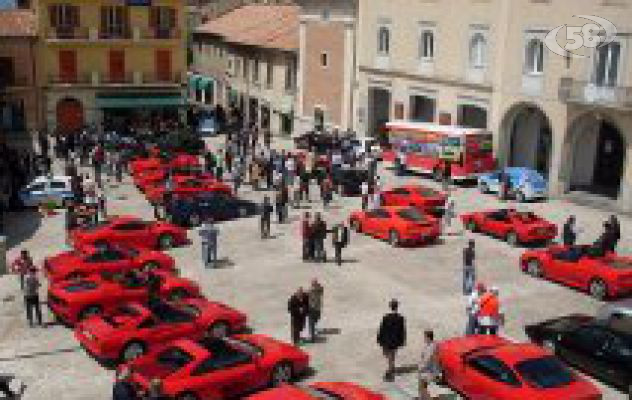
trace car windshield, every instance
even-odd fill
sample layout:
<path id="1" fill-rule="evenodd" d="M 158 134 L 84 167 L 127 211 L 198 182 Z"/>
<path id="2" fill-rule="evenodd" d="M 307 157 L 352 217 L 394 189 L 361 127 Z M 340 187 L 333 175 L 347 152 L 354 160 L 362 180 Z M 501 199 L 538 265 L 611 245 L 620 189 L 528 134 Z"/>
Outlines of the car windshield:
<path id="1" fill-rule="evenodd" d="M 518 363 L 515 367 L 519 374 L 530 384 L 542 389 L 556 388 L 568 385 L 576 380 L 573 373 L 556 358 L 553 356 L 549 356 L 535 359 L 532 359 Z"/>
<path id="2" fill-rule="evenodd" d="M 193 357 L 182 349 L 173 347 L 167 349 L 160 353 L 157 357 L 157 363 L 167 368 L 171 371 L 176 371 L 185 366 L 193 360 Z"/>
<path id="3" fill-rule="evenodd" d="M 397 214 L 402 218 L 405 220 L 418 223 L 421 222 L 426 222 L 426 218 L 425 217 L 421 212 L 416 209 L 412 208 L 408 208 L 400 211 Z"/>

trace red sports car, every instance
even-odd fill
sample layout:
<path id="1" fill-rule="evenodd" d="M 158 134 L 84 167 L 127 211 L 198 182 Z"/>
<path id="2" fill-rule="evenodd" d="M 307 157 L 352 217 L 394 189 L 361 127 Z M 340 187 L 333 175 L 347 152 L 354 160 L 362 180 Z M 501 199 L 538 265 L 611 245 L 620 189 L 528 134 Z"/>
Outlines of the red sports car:
<path id="1" fill-rule="evenodd" d="M 232 190 L 230 186 L 224 183 L 211 178 L 202 178 L 194 176 L 174 176 L 174 184 L 173 195 L 179 198 L 188 198 L 195 197 L 201 193 L 218 192 L 222 192 L 232 196 Z M 163 202 L 165 191 L 164 183 L 159 185 L 147 188 L 145 193 L 148 201 L 153 204 L 160 204 Z"/>
<path id="2" fill-rule="evenodd" d="M 156 350 L 129 363 L 132 373 L 132 384 L 144 393 L 153 379 L 161 379 L 164 393 L 168 398 L 182 400 L 212 400 L 233 398 L 270 385 L 275 386 L 284 384 L 305 373 L 309 363 L 309 356 L 302 350 L 292 345 L 284 343 L 263 335 L 237 335 L 230 338 L 219 339 L 207 338 L 198 341 L 186 340 L 178 340 L 164 348 Z"/>
<path id="3" fill-rule="evenodd" d="M 557 236 L 557 229 L 556 225 L 538 216 L 531 212 L 524 212 L 511 209 L 500 209 L 462 214 L 461 218 L 464 225 L 468 230 L 475 232 L 483 232 L 504 239 L 512 246 L 517 246 L 524 243 L 541 242 L 547 242 L 553 239 Z"/>
<path id="4" fill-rule="evenodd" d="M 132 270 L 149 269 L 160 269 L 175 272 L 175 262 L 171 256 L 158 251 L 143 249 L 137 249 L 116 245 L 101 247 L 87 245 L 77 249 L 60 253 L 54 256 L 45 258 L 44 263 L 44 270 L 50 282 L 84 277 L 94 274 L 103 273 L 122 273 Z"/>
<path id="5" fill-rule="evenodd" d="M 426 213 L 440 213 L 443 211 L 447 197 L 445 193 L 419 185 L 408 185 L 390 189 L 382 192 L 382 204 L 386 206 L 409 206 L 417 208 Z"/>
<path id="6" fill-rule="evenodd" d="M 144 193 L 148 188 L 162 185 L 167 176 L 169 169 L 165 167 L 154 170 L 148 170 L 140 173 L 134 176 L 133 177 L 134 184 Z M 194 176 L 203 179 L 212 179 L 214 178 L 212 174 L 203 172 L 195 168 L 190 167 L 186 168 L 181 168 L 170 170 L 174 176 L 185 176 L 190 177 Z"/>
<path id="7" fill-rule="evenodd" d="M 415 243 L 430 242 L 435 240 L 440 236 L 441 232 L 439 221 L 434 217 L 421 213 L 417 208 L 411 207 L 382 207 L 377 209 L 368 211 L 357 211 L 352 213 L 349 219 L 350 224 L 354 230 L 360 233 L 366 233 L 377 238 L 388 240 L 391 245 L 396 246 L 408 243 Z"/>
<path id="8" fill-rule="evenodd" d="M 130 162 L 130 169 L 133 176 L 145 170 L 157 169 L 163 167 L 171 168 L 194 167 L 198 167 L 202 164 L 197 156 L 186 154 L 178 154 L 168 160 L 161 157 L 155 156 L 135 160 Z"/>
<path id="9" fill-rule="evenodd" d="M 319 382 L 300 387 L 289 385 L 284 385 L 278 388 L 271 389 L 251 396 L 246 399 L 250 400 L 320 400 L 324 399 L 347 400 L 387 400 L 385 396 L 370 391 L 354 383 L 340 382 Z"/>
<path id="10" fill-rule="evenodd" d="M 451 339 L 438 343 L 436 356 L 444 380 L 447 385 L 471 400 L 488 400 L 492 399 L 515 400 L 535 399 L 540 400 L 601 400 L 601 393 L 594 385 L 569 369 L 550 352 L 531 343 L 513 343 L 501 337 L 490 335 L 473 335 L 467 337 Z"/>
<path id="11" fill-rule="evenodd" d="M 600 254 L 599 250 L 590 245 L 576 246 L 568 246 L 554 245 L 547 249 L 528 251 L 523 254 L 520 260 L 520 266 L 523 271 L 535 277 L 543 277 L 582 290 L 586 291 L 596 298 L 602 300 L 608 298 L 618 297 L 632 293 L 632 257 L 623 257 L 614 253 Z"/>
<path id="12" fill-rule="evenodd" d="M 155 279 L 159 285 L 159 295 L 173 299 L 200 296 L 200 290 L 196 282 L 160 271 L 153 271 L 151 275 L 138 273 L 131 273 L 111 276 L 106 274 L 95 276 L 74 281 L 63 281 L 50 285 L 48 289 L 48 305 L 51 310 L 62 322 L 71 325 L 92 315 L 111 312 L 122 304 L 129 302 L 139 302 L 144 303 L 148 301 L 150 287 Z"/>
<path id="13" fill-rule="evenodd" d="M 98 360 L 109 363 L 113 361 L 128 362 L 155 348 L 173 340 L 184 338 L 202 339 L 206 333 L 214 337 L 224 337 L 231 333 L 243 330 L 246 326 L 246 315 L 223 304 L 200 298 L 191 298 L 176 302 L 151 302 L 146 306 L 135 303 L 121 305 L 114 313 L 91 317 L 77 324 L 75 328 L 75 335 L 83 347 Z"/>
<path id="14" fill-rule="evenodd" d="M 70 235 L 70 242 L 77 248 L 87 245 L 94 245 L 98 247 L 104 247 L 110 244 L 118 244 L 126 246 L 132 246 L 136 248 L 149 248 L 168 249 L 174 246 L 188 244 L 187 234 L 185 229 L 169 223 L 157 221 L 148 222 L 132 216 L 120 216 L 90 228 L 73 230 Z"/>

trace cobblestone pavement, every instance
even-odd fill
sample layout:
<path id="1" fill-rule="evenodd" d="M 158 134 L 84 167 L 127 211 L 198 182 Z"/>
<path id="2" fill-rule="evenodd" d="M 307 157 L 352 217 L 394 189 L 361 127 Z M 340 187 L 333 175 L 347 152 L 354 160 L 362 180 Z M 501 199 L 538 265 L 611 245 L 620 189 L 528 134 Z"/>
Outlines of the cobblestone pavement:
<path id="1" fill-rule="evenodd" d="M 303 263 L 300 259 L 299 212 L 293 211 L 290 222 L 281 226 L 273 224 L 273 239 L 260 241 L 257 219 L 244 219 L 221 224 L 219 246 L 223 268 L 205 271 L 200 260 L 200 241 L 195 231 L 190 231 L 191 245 L 171 251 L 184 275 L 198 281 L 209 298 L 222 301 L 246 312 L 255 331 L 289 341 L 289 320 L 286 307 L 288 297 L 298 285 L 307 286 L 312 278 L 317 277 L 325 287 L 324 316 L 320 326 L 326 333 L 320 343 L 304 345 L 311 356 L 316 380 L 346 380 L 359 382 L 397 399 L 411 398 L 415 390 L 415 373 L 401 374 L 394 383 L 386 384 L 380 380 L 385 366 L 375 339 L 377 327 L 390 299 L 394 297 L 400 299 L 402 313 L 407 317 L 409 337 L 407 347 L 399 354 L 398 365 L 413 366 L 421 349 L 423 329 L 433 328 L 440 339 L 463 333 L 465 300 L 461 294 L 461 250 L 468 238 L 476 237 L 479 275 L 482 281 L 498 286 L 507 319 L 503 334 L 524 341 L 523 325 L 574 312 L 594 313 L 601 304 L 586 295 L 546 281 L 535 280 L 519 272 L 517 261 L 521 251 L 492 238 L 455 231 L 435 246 L 409 249 L 395 248 L 370 238 L 353 233 L 343 266 Z M 26 325 L 17 279 L 13 276 L 2 276 L 0 280 L 0 373 L 16 373 L 28 386 L 24 399 L 43 399 L 53 395 L 59 400 L 102 399 L 110 397 L 113 372 L 103 369 L 79 348 L 70 331 L 58 325 L 51 325 L 44 329 L 29 329 Z M 22 248 L 29 248 L 37 262 L 65 248 L 62 215 L 45 218 L 37 230 L 21 215 L 12 215 L 9 229 L 26 237 L 9 251 L 9 260 Z M 581 228 L 580 241 L 593 241 L 598 235 L 607 213 L 556 200 L 521 206 L 533 210 L 559 224 L 570 213 L 576 214 Z M 148 219 L 152 217 L 151 208 L 128 180 L 120 187 L 110 189 L 110 214 L 134 214 Z M 459 188 L 456 192 L 457 211 L 462 212 L 497 206 L 494 197 L 479 195 L 476 190 Z M 346 218 L 351 210 L 359 207 L 359 199 L 339 199 L 325 214 L 327 222 L 332 223 Z M 396 178 L 388 171 L 382 171 L 387 185 L 409 181 L 419 181 L 430 186 L 435 184 L 429 180 L 415 176 Z M 622 217 L 622 252 L 629 251 L 632 225 L 627 217 Z M 606 400 L 622 399 L 623 394 L 602 386 Z M 263 194 L 253 192 L 247 187 L 240 193 L 244 198 L 261 199 Z M 321 204 L 312 203 L 310 212 L 321 210 Z"/>

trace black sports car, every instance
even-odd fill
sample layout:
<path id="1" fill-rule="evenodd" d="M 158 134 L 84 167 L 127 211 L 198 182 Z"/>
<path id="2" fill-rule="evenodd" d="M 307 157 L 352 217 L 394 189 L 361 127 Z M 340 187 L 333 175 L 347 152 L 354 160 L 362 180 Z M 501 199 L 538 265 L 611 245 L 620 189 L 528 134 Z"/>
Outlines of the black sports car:
<path id="1" fill-rule="evenodd" d="M 611 319 L 607 321 L 598 320 L 591 316 L 575 314 L 543 322 L 539 324 L 526 326 L 525 331 L 532 341 L 549 348 L 558 356 L 566 362 L 591 375 L 632 395 L 632 326 L 629 319 Z"/>
<path id="2" fill-rule="evenodd" d="M 252 216 L 258 213 L 259 207 L 256 203 L 226 195 L 225 193 L 213 192 L 199 195 L 192 198 L 183 199 L 183 198 L 173 200 L 166 210 L 168 217 L 172 223 L 182 226 L 197 226 L 207 219 L 211 219 L 214 221 L 223 221 L 238 218 Z"/>
<path id="3" fill-rule="evenodd" d="M 337 186 L 342 186 L 343 196 L 356 196 L 361 194 L 361 183 L 369 180 L 368 171 L 364 169 L 345 169 L 343 168 L 336 171 L 333 175 L 333 183 Z"/>

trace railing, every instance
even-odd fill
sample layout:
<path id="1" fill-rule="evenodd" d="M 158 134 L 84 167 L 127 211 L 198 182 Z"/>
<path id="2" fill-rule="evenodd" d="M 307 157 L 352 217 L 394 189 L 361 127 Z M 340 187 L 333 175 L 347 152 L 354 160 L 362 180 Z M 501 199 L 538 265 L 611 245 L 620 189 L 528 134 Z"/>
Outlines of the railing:
<path id="1" fill-rule="evenodd" d="M 142 84 L 179 84 L 183 83 L 182 75 L 181 71 L 169 74 L 155 73 L 144 73 L 142 76 Z"/>
<path id="2" fill-rule="evenodd" d="M 99 31 L 99 39 L 105 40 L 128 39 L 132 39 L 132 30 L 128 27 L 121 26 L 123 27 L 117 27 L 109 29 Z"/>
<path id="3" fill-rule="evenodd" d="M 108 73 L 104 73 L 99 75 L 98 83 L 106 85 L 114 85 L 131 84 L 135 83 L 134 80 L 134 73 L 127 73 L 120 75 L 113 75 Z"/>
<path id="4" fill-rule="evenodd" d="M 180 29 L 173 28 L 169 29 L 163 28 L 149 28 L 145 29 L 140 29 L 140 39 L 177 39 L 181 38 L 181 33 Z"/>
<path id="5" fill-rule="evenodd" d="M 571 78 L 560 78 L 559 97 L 562 102 L 596 105 L 600 105 L 612 107 L 632 108 L 632 87 L 610 86 L 600 86 L 592 82 L 582 81 L 578 81 Z"/>
<path id="6" fill-rule="evenodd" d="M 61 27 L 51 28 L 47 31 L 46 38 L 52 40 L 85 40 L 89 39 L 89 28 L 81 27 Z"/>
<path id="7" fill-rule="evenodd" d="M 78 74 L 76 75 L 49 75 L 48 83 L 55 85 L 84 85 L 92 83 L 92 74 Z"/>

